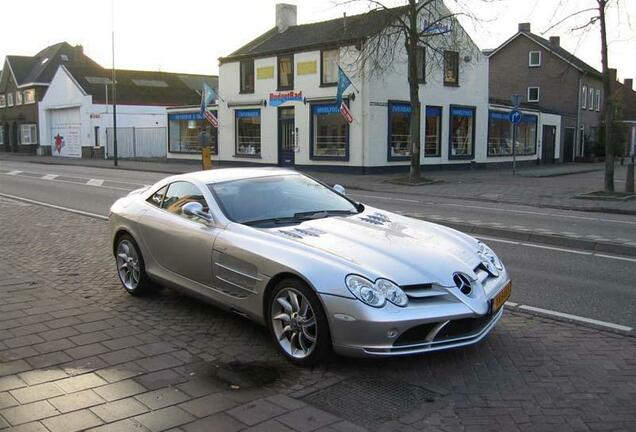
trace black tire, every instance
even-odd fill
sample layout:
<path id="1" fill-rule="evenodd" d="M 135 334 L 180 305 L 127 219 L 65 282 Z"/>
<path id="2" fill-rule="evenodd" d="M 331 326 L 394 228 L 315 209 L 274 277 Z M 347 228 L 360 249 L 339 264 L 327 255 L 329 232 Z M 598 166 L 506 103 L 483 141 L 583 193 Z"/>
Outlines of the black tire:
<path id="1" fill-rule="evenodd" d="M 305 367 L 325 362 L 332 356 L 332 344 L 329 326 L 323 307 L 316 293 L 302 280 L 295 278 L 286 278 L 277 283 L 267 299 L 266 313 L 268 326 L 272 339 L 283 355 L 291 362 L 296 365 Z M 283 291 L 299 292 L 305 298 L 300 301 L 307 300 L 311 307 L 311 311 L 316 323 L 315 332 L 315 341 L 310 353 L 304 357 L 300 358 L 292 355 L 286 351 L 279 339 L 274 328 L 278 326 L 272 316 L 272 312 L 274 308 L 279 307 L 277 299 L 279 296 L 284 295 Z M 300 333 L 306 334 L 304 328 L 298 331 L 299 336 L 297 340 L 304 336 Z"/>
<path id="2" fill-rule="evenodd" d="M 125 233 L 118 237 L 116 244 L 114 249 L 117 273 L 119 279 L 124 289 L 130 294 L 134 296 L 141 296 L 150 293 L 154 288 L 145 271 L 145 263 L 139 247 L 135 240 L 130 235 Z M 129 251 L 136 256 L 138 264 L 138 280 L 134 283 L 127 282 L 120 269 L 121 260 L 119 255 L 122 245 L 126 245 Z"/>

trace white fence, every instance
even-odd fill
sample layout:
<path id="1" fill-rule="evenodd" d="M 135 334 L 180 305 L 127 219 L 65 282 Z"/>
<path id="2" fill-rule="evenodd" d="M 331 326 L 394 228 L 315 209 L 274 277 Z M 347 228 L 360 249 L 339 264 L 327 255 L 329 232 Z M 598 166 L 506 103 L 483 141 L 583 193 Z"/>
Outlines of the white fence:
<path id="1" fill-rule="evenodd" d="M 118 158 L 165 158 L 167 155 L 167 135 L 165 127 L 142 128 L 127 127 L 125 128 L 117 128 L 117 154 Z M 107 152 L 106 156 L 110 158 L 114 157 L 113 128 L 106 128 L 107 148 Z"/>

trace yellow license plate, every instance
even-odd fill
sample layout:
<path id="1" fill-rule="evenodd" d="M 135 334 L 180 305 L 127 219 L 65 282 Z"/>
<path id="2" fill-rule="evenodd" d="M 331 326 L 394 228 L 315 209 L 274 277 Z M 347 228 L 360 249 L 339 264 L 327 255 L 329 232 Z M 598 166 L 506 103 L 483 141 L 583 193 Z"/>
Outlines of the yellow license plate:
<path id="1" fill-rule="evenodd" d="M 499 310 L 499 309 L 506 301 L 511 295 L 512 284 L 510 280 L 506 285 L 491 301 L 491 310 L 493 313 Z"/>

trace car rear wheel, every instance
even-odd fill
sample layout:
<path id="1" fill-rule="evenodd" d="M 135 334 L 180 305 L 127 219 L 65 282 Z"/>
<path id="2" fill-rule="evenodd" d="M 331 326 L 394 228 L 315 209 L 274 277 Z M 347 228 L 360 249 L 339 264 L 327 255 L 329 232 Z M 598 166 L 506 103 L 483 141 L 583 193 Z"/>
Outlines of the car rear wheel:
<path id="1" fill-rule="evenodd" d="M 302 281 L 295 279 L 285 279 L 277 284 L 270 297 L 269 306 L 269 325 L 273 338 L 285 356 L 293 363 L 302 366 L 309 366 L 325 360 L 331 352 L 331 341 L 328 323 L 321 304 L 315 292 Z"/>
<path id="2" fill-rule="evenodd" d="M 117 239 L 116 256 L 117 272 L 121 283 L 128 293 L 132 295 L 141 295 L 147 293 L 151 288 L 151 284 L 145 272 L 144 261 L 138 246 L 132 237 L 128 234 L 124 234 Z"/>

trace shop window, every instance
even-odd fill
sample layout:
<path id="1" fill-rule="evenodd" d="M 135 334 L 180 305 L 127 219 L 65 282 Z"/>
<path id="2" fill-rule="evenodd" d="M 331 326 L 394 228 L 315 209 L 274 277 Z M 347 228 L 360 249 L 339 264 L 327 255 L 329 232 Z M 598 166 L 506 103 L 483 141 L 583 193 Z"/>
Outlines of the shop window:
<path id="1" fill-rule="evenodd" d="M 334 49 L 330 50 L 325 50 L 321 51 L 321 86 L 326 86 L 337 85 L 338 79 L 338 71 L 339 53 L 339 49 Z"/>
<path id="2" fill-rule="evenodd" d="M 449 159 L 471 159 L 474 154 L 475 126 L 475 107 L 463 107 L 451 106 L 450 111 L 450 118 L 449 123 L 450 127 L 449 134 L 449 144 L 450 148 L 449 155 Z"/>
<path id="3" fill-rule="evenodd" d="M 444 86 L 459 86 L 459 53 L 455 51 L 444 51 Z"/>
<path id="4" fill-rule="evenodd" d="M 33 145 L 38 143 L 37 134 L 37 128 L 35 124 L 22 124 L 20 130 L 20 143 L 23 145 Z"/>
<path id="5" fill-rule="evenodd" d="M 294 88 L 294 68 L 293 55 L 287 55 L 283 56 L 278 56 L 278 90 L 289 90 Z"/>
<path id="6" fill-rule="evenodd" d="M 7 96 L 7 106 L 9 107 L 13 107 L 14 105 L 14 98 L 13 93 L 8 93 Z"/>
<path id="7" fill-rule="evenodd" d="M 349 132 L 349 125 L 339 112 L 339 106 L 335 103 L 312 104 L 311 115 L 311 158 L 315 160 L 325 159 L 348 160 Z"/>
<path id="8" fill-rule="evenodd" d="M 3 94 L 1 94 L 0 97 L 0 108 L 5 108 L 6 106 L 6 96 Z"/>
<path id="9" fill-rule="evenodd" d="M 398 102 L 389 102 L 388 107 L 388 160 L 402 160 L 410 157 L 410 133 L 411 107 L 410 103 Z"/>
<path id="10" fill-rule="evenodd" d="M 530 51 L 529 54 L 529 67 L 540 67 L 541 65 L 541 52 L 539 51 Z"/>
<path id="11" fill-rule="evenodd" d="M 23 99 L 24 104 L 32 104 L 36 102 L 35 97 L 35 90 L 33 89 L 28 89 L 30 90 L 25 90 L 23 93 Z"/>
<path id="12" fill-rule="evenodd" d="M 240 93 L 254 93 L 254 59 L 249 59 L 247 60 L 242 60 L 240 63 Z"/>
<path id="13" fill-rule="evenodd" d="M 513 126 L 509 119 L 509 112 L 489 111 L 488 141 L 487 156 L 512 156 Z M 523 114 L 521 121 L 517 126 L 515 145 L 515 151 L 516 155 L 531 155 L 536 154 L 537 130 L 537 116 L 533 115 Z"/>
<path id="14" fill-rule="evenodd" d="M 189 113 L 171 113 L 168 115 L 169 137 L 169 151 L 172 153 L 200 153 L 202 147 L 211 147 L 211 154 L 218 155 L 218 130 L 211 125 L 199 112 L 193 112 Z M 217 111 L 211 111 L 216 117 Z"/>
<path id="15" fill-rule="evenodd" d="M 418 46 L 416 52 L 417 74 L 417 80 L 421 83 L 425 83 L 426 71 L 426 49 L 422 46 Z"/>
<path id="16" fill-rule="evenodd" d="M 539 102 L 540 92 L 540 88 L 538 87 L 528 87 L 527 92 L 527 101 L 530 102 Z"/>
<path id="17" fill-rule="evenodd" d="M 424 154 L 425 157 L 437 157 L 441 156 L 441 149 L 442 117 L 442 107 L 431 106 L 427 106 L 425 114 L 425 131 Z"/>
<path id="18" fill-rule="evenodd" d="M 236 154 L 238 156 L 260 157 L 261 151 L 261 118 L 259 109 L 251 109 L 247 110 L 235 110 L 236 126 L 235 132 Z"/>

